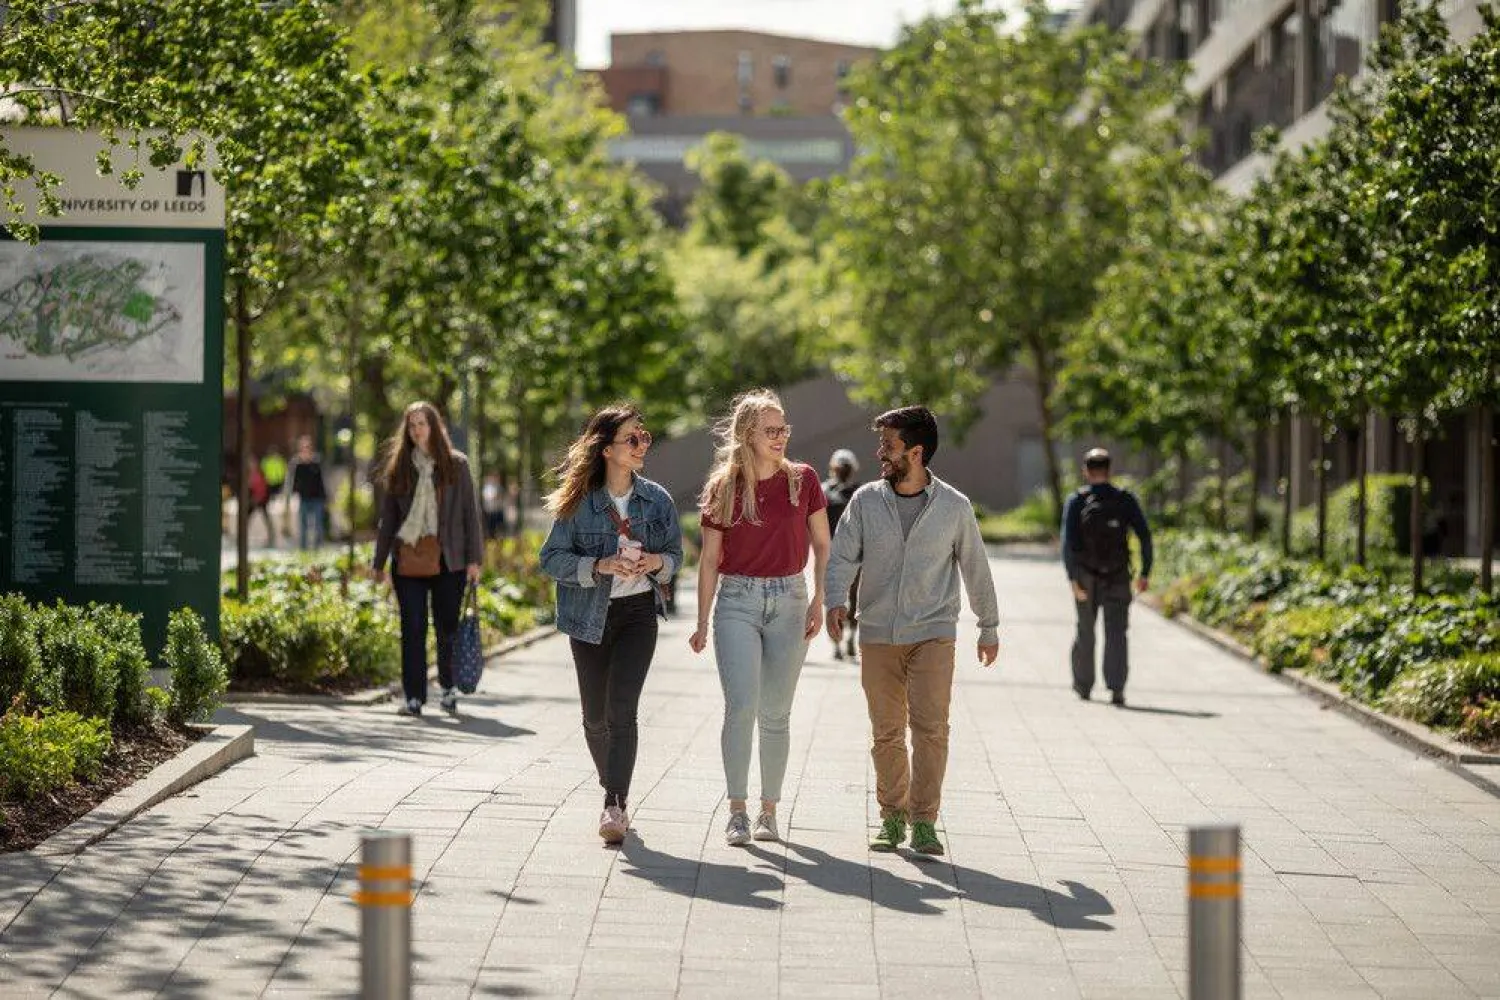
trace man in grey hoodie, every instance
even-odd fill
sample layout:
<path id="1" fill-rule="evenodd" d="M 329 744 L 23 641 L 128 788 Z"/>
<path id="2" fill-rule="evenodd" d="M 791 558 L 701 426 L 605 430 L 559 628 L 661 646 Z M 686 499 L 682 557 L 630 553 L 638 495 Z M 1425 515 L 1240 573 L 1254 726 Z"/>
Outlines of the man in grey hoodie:
<path id="1" fill-rule="evenodd" d="M 881 479 L 861 487 L 850 500 L 835 534 L 825 585 L 828 633 L 837 643 L 846 622 L 848 587 L 856 571 L 861 571 L 860 602 L 862 681 L 872 726 L 874 764 L 883 826 L 870 845 L 873 850 L 894 851 L 906 838 L 907 818 L 911 818 L 913 851 L 940 856 L 945 848 L 935 832 L 948 753 L 949 720 L 961 578 L 979 623 L 978 657 L 982 666 L 992 666 L 998 654 L 998 604 L 984 546 L 970 500 L 926 469 L 938 448 L 936 418 L 923 406 L 891 410 L 875 420 Z M 912 752 L 908 759 L 905 731 L 912 729 Z"/>

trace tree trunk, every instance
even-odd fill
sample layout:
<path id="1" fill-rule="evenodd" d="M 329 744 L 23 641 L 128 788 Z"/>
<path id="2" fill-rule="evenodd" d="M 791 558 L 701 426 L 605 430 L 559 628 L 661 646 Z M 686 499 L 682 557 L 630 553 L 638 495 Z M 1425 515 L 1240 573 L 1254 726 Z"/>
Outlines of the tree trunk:
<path id="1" fill-rule="evenodd" d="M 1228 487 L 1230 451 L 1230 446 L 1227 438 L 1221 437 L 1218 443 L 1218 480 L 1217 485 L 1218 507 L 1216 518 L 1218 530 L 1227 531 L 1229 523 L 1229 494 Z"/>
<path id="2" fill-rule="evenodd" d="M 434 402 L 439 412 L 450 426 L 457 425 L 462 426 L 462 415 L 455 412 L 452 406 L 453 397 L 458 385 L 457 380 L 450 374 L 444 373 L 439 376 Z"/>
<path id="3" fill-rule="evenodd" d="M 346 366 L 349 380 L 347 402 L 350 437 L 348 457 L 348 500 L 347 504 L 348 532 L 346 553 L 348 566 L 341 576 L 341 593 L 347 597 L 350 578 L 356 570 L 356 534 L 358 525 L 357 500 L 359 490 L 357 453 L 358 431 L 358 378 L 357 373 L 359 361 L 359 295 L 351 295 L 351 302 L 347 319 L 347 347 Z"/>
<path id="4" fill-rule="evenodd" d="M 390 402 L 388 379 L 384 356 L 377 355 L 360 359 L 358 363 L 359 376 L 370 413 L 372 422 L 380 438 L 394 431 L 398 414 Z"/>
<path id="5" fill-rule="evenodd" d="M 1293 515 L 1292 492 L 1292 476 L 1294 472 L 1291 462 L 1292 440 L 1294 429 L 1289 415 L 1283 415 L 1282 444 L 1279 466 L 1282 500 L 1281 548 L 1284 555 L 1288 556 L 1292 555 L 1292 521 Z"/>
<path id="6" fill-rule="evenodd" d="M 1155 477 L 1161 462 L 1155 449 L 1146 451 L 1145 460 L 1145 482 L 1152 486 L 1150 490 L 1143 489 L 1141 499 L 1148 509 L 1159 509 L 1158 496 L 1154 487 Z"/>
<path id="7" fill-rule="evenodd" d="M 1038 338 L 1031 338 L 1030 345 L 1038 395 L 1038 410 L 1044 447 L 1049 485 L 1054 504 L 1054 523 L 1061 523 L 1064 500 L 1061 482 L 1061 470 L 1054 447 L 1055 423 L 1050 396 L 1053 389 L 1054 377 L 1045 347 Z"/>
<path id="8" fill-rule="evenodd" d="M 1258 536 L 1258 490 L 1263 470 L 1263 459 L 1261 449 L 1262 428 L 1257 426 L 1250 436 L 1249 442 L 1250 470 L 1250 487 L 1248 493 L 1246 534 L 1253 543 Z"/>
<path id="9" fill-rule="evenodd" d="M 516 522 L 513 532 L 519 537 L 522 533 L 524 528 L 526 500 L 528 457 L 530 445 L 529 423 L 525 406 L 520 406 L 517 413 L 516 443 L 517 459 L 516 472 Z"/>
<path id="10" fill-rule="evenodd" d="M 1412 582 L 1413 594 L 1421 594 L 1423 587 L 1424 559 L 1423 521 L 1424 517 L 1422 489 L 1425 460 L 1425 431 L 1418 425 L 1412 444 L 1412 474 L 1409 528 L 1412 552 Z"/>
<path id="11" fill-rule="evenodd" d="M 236 595 L 240 601 L 247 600 L 250 576 L 248 535 L 250 470 L 252 458 L 249 447 L 251 408 L 250 392 L 251 324 L 246 287 L 242 278 L 235 284 L 234 317 L 237 340 L 237 388 L 236 453 L 239 469 L 237 489 L 236 537 Z"/>
<path id="12" fill-rule="evenodd" d="M 1487 403 L 1480 408 L 1480 482 L 1479 497 L 1480 519 L 1480 572 L 1479 585 L 1483 593 L 1489 594 L 1493 592 L 1493 551 L 1495 546 L 1496 518 L 1494 447 L 1494 407 Z"/>
<path id="13" fill-rule="evenodd" d="M 1326 424 L 1320 416 L 1314 424 L 1317 435 L 1316 470 L 1316 557 L 1319 562 L 1325 561 L 1327 552 L 1327 456 L 1328 448 Z"/>
<path id="14" fill-rule="evenodd" d="M 1367 563 L 1368 514 L 1368 432 L 1369 414 L 1367 410 L 1361 412 L 1359 430 L 1356 436 L 1357 445 L 1355 459 L 1355 466 L 1358 483 L 1356 498 L 1356 564 L 1363 568 Z"/>
<path id="15" fill-rule="evenodd" d="M 1177 467 L 1176 471 L 1177 479 L 1176 496 L 1179 512 L 1179 518 L 1185 526 L 1187 519 L 1187 512 L 1190 489 L 1188 452 L 1186 446 L 1180 446 L 1176 454 Z"/>

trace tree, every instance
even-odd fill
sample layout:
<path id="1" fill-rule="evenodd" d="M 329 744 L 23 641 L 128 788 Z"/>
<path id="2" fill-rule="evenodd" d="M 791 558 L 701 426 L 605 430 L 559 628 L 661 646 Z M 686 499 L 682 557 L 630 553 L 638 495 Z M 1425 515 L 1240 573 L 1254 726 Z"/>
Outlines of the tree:
<path id="1" fill-rule="evenodd" d="M 860 151 L 846 180 L 833 186 L 840 260 L 858 289 L 862 335 L 857 353 L 843 364 L 867 399 L 920 398 L 949 413 L 960 433 L 976 419 L 979 399 L 994 376 L 1024 357 L 1036 380 L 1054 504 L 1062 507 L 1061 480 L 1053 444 L 1057 429 L 1051 400 L 1063 346 L 1092 308 L 1097 280 L 1115 259 L 1127 232 L 1127 181 L 1134 173 L 1188 158 L 1171 117 L 1158 113 L 1180 97 L 1177 72 L 1133 58 L 1128 36 L 1096 28 L 1058 33 L 1041 4 L 1032 3 L 1018 32 L 1004 32 L 1004 15 L 965 0 L 954 15 L 910 26 L 894 49 L 852 78 L 848 122 Z"/>

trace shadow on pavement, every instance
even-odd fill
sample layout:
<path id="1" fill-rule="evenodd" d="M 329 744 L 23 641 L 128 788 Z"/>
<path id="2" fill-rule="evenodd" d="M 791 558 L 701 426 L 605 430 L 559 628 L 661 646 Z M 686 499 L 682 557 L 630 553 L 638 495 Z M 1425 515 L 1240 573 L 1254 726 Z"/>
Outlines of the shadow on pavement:
<path id="1" fill-rule="evenodd" d="M 1166 715 L 1188 718 L 1208 719 L 1221 717 L 1219 713 L 1201 710 L 1176 709 L 1153 706 L 1146 706 L 1130 703 L 1123 707 L 1127 711 L 1148 714 Z"/>
<path id="2" fill-rule="evenodd" d="M 414 741 L 430 734 L 425 727 L 442 727 L 446 732 L 484 738 L 508 738 L 533 734 L 533 730 L 510 725 L 489 717 L 465 715 L 451 716 L 434 711 L 417 718 L 400 718 L 392 711 L 373 714 L 367 709 L 331 715 L 310 716 L 299 725 L 282 718 L 271 718 L 270 714 L 283 714 L 284 709 L 267 709 L 264 715 L 245 706 L 228 706 L 214 716 L 215 723 L 254 726 L 256 740 L 325 747 L 325 759 L 345 759 L 350 752 L 366 753 L 372 751 L 412 754 Z"/>
<path id="3" fill-rule="evenodd" d="M 632 830 L 619 850 L 620 854 L 630 865 L 621 869 L 626 876 L 645 879 L 662 889 L 691 898 L 697 898 L 727 905 L 759 909 L 775 909 L 781 906 L 780 896 L 784 881 L 776 875 L 739 865 L 721 864 L 680 857 L 653 850 Z"/>
<path id="4" fill-rule="evenodd" d="M 998 877 L 984 872 L 940 862 L 912 860 L 929 878 L 908 878 L 868 864 L 839 858 L 819 849 L 788 843 L 785 857 L 754 844 L 743 849 L 754 865 L 725 864 L 678 857 L 651 849 L 633 830 L 619 851 L 628 864 L 621 869 L 626 876 L 645 879 L 670 892 L 727 905 L 761 909 L 778 909 L 787 876 L 823 892 L 869 900 L 883 908 L 916 915 L 941 915 L 941 902 L 957 899 L 998 907 L 1026 910 L 1039 920 L 1061 929 L 1114 931 L 1114 927 L 1095 919 L 1115 913 L 1105 896 L 1079 882 L 1063 881 L 1067 893 Z"/>

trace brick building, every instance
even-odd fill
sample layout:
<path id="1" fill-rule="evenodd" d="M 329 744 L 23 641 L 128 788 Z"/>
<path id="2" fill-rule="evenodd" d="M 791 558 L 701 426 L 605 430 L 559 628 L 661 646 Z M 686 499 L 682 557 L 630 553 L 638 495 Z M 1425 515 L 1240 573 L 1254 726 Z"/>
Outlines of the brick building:
<path id="1" fill-rule="evenodd" d="M 843 80 L 857 61 L 872 57 L 877 50 L 862 46 L 739 30 L 620 33 L 611 36 L 611 65 L 598 73 L 612 108 L 631 117 L 765 115 L 813 117 L 835 115 L 844 98 Z"/>

